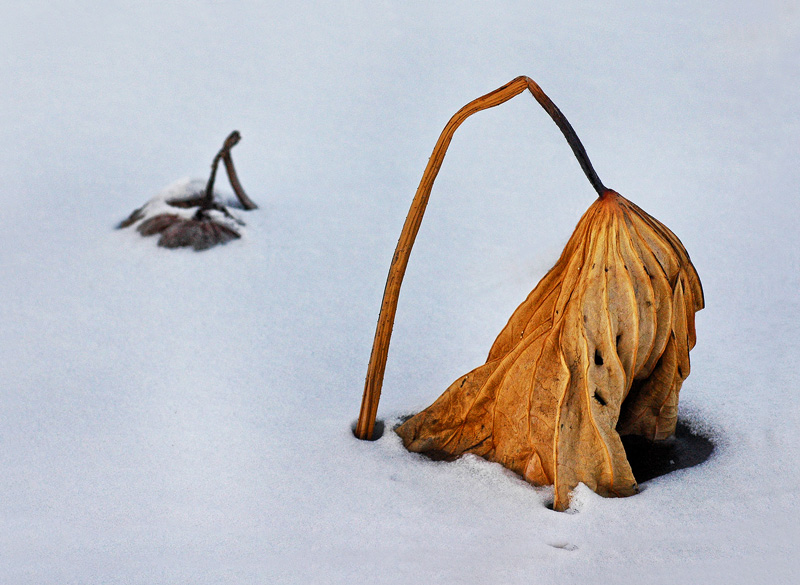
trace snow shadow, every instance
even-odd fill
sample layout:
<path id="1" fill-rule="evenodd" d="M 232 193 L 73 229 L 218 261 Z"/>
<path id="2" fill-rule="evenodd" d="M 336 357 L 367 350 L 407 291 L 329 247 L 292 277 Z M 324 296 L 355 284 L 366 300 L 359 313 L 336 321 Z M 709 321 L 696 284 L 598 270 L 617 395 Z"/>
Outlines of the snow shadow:
<path id="1" fill-rule="evenodd" d="M 696 466 L 708 460 L 715 448 L 713 441 L 708 437 L 692 430 L 687 422 L 678 420 L 674 437 L 660 441 L 653 441 L 637 435 L 622 436 L 621 440 L 634 476 L 639 484 L 675 471 Z M 433 461 L 454 461 L 459 457 L 446 452 L 437 450 L 430 450 L 419 454 Z M 378 421 L 376 425 L 373 440 L 380 438 L 384 431 L 383 421 Z M 401 417 L 395 428 L 413 416 L 413 414 Z"/>
<path id="2" fill-rule="evenodd" d="M 374 426 L 373 430 L 373 434 L 371 438 L 365 440 L 372 441 L 376 441 L 380 439 L 384 434 L 385 424 L 383 420 L 376 420 Z M 356 430 L 358 421 L 354 421 L 351 426 L 351 430 L 354 436 L 356 436 Z"/>
<path id="3" fill-rule="evenodd" d="M 713 452 L 714 444 L 709 437 L 694 432 L 684 421 L 678 420 L 675 434 L 672 438 L 662 441 L 651 441 L 641 436 L 629 435 L 621 437 L 634 476 L 639 484 L 678 470 L 696 466 L 707 460 Z"/>

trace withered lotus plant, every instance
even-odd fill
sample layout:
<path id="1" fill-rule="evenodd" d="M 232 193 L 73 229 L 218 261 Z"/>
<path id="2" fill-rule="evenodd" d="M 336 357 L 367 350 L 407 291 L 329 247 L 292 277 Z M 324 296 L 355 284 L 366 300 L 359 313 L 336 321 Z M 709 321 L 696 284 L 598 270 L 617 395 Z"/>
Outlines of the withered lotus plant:
<path id="1" fill-rule="evenodd" d="M 434 149 L 405 222 L 390 269 L 369 366 L 356 435 L 365 440 L 372 436 L 401 281 L 433 184 L 455 130 L 471 114 L 502 103 L 528 89 L 559 126 L 599 197 L 582 216 L 558 261 L 513 314 L 491 348 L 486 363 L 456 380 L 432 405 L 395 429 L 409 450 L 451 458 L 470 452 L 506 466 L 534 485 L 555 485 L 554 510 L 565 510 L 569 505 L 569 494 L 581 481 L 602 496 L 628 496 L 638 489 L 620 437 L 629 433 L 656 440 L 669 438 L 676 429 L 679 390 L 690 371 L 689 350 L 696 344 L 694 315 L 704 304 L 700 280 L 682 243 L 666 226 L 614 191 L 603 187 L 570 123 L 532 79 L 521 77 L 463 107 L 447 124 Z"/>
<path id="2" fill-rule="evenodd" d="M 227 208 L 215 199 L 214 184 L 219 161 L 223 161 L 232 187 L 241 207 L 246 210 L 256 209 L 257 205 L 244 192 L 235 170 L 230 151 L 241 139 L 239 132 L 234 130 L 227 138 L 212 162 L 210 176 L 203 189 L 194 182 L 178 182 L 140 208 L 133 211 L 130 216 L 119 224 L 117 228 L 126 228 L 138 223 L 136 230 L 145 237 L 160 234 L 158 245 L 166 248 L 191 247 L 199 251 L 240 238 L 237 227 L 244 224 L 229 212 Z"/>

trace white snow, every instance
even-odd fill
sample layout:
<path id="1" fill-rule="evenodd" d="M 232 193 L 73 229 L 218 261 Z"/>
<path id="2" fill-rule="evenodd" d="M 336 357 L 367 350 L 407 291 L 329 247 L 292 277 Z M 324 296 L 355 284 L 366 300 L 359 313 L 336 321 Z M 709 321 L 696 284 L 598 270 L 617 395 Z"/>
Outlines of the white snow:
<path id="1" fill-rule="evenodd" d="M 3 186 L 0 241 L 0 580 L 11 585 L 279 583 L 791 583 L 800 543 L 800 234 L 800 108 L 800 8 L 793 2 L 460 2 L 112 2 L 7 2 L 0 10 L 0 177 Z M 581 486 L 569 514 L 547 510 L 551 490 L 531 487 L 498 466 L 473 457 L 440 464 L 406 452 L 391 431 L 371 444 L 352 437 L 388 263 L 419 179 L 441 128 L 460 106 L 524 73 L 535 79 L 571 120 L 603 181 L 667 224 L 683 240 L 703 280 L 708 308 L 697 315 L 698 342 L 681 396 L 682 416 L 714 437 L 718 448 L 707 463 L 647 482 L 640 495 L 604 500 Z M 482 363 L 494 337 L 557 256 L 594 193 L 557 129 L 529 95 L 470 118 L 456 134 L 435 187 L 402 290 L 379 416 L 388 422 L 429 405 L 453 379 Z M 179 176 L 206 177 L 212 157 L 233 128 L 244 138 L 233 152 L 241 182 L 260 209 L 240 214 L 248 226 L 244 238 L 204 252 L 163 249 L 114 225 Z"/>

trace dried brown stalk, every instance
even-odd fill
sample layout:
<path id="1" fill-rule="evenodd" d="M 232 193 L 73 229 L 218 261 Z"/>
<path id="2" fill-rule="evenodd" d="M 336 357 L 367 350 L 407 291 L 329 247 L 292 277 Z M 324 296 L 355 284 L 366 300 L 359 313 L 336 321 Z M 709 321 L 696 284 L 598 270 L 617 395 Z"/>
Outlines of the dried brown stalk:
<path id="1" fill-rule="evenodd" d="M 493 345 L 486 363 L 455 381 L 434 404 L 396 429 L 409 450 L 453 457 L 469 452 L 502 464 L 536 485 L 555 484 L 554 508 L 561 511 L 569 505 L 569 492 L 581 481 L 601 495 L 620 496 L 633 494 L 638 488 L 619 436 L 632 433 L 656 440 L 671 437 L 676 427 L 679 390 L 689 371 L 689 351 L 695 344 L 694 313 L 704 307 L 700 280 L 681 242 L 668 228 L 599 181 L 571 127 L 533 81 L 522 77 L 466 106 L 449 123 L 436 146 L 407 219 L 391 267 L 369 369 L 358 429 L 364 439 L 371 436 L 400 283 L 432 184 L 455 128 L 470 114 L 505 101 L 527 87 L 558 124 L 600 196 L 581 219 L 559 260 L 513 315 Z"/>
<path id="2" fill-rule="evenodd" d="M 241 134 L 237 131 L 233 131 L 226 139 L 222 147 L 213 160 L 211 173 L 206 187 L 205 196 L 209 204 L 213 201 L 213 189 L 217 168 L 220 160 L 223 160 L 230 182 L 235 194 L 245 210 L 250 210 L 257 209 L 257 205 L 247 196 L 242 187 L 235 170 L 230 151 L 241 139 Z"/>
<path id="3" fill-rule="evenodd" d="M 232 158 L 229 152 L 225 152 L 223 156 L 223 161 L 225 165 L 229 180 L 234 192 L 245 210 L 253 210 L 259 208 L 246 194 L 241 185 L 234 167 Z"/>
<path id="4" fill-rule="evenodd" d="M 391 264 L 384 293 L 368 369 L 360 413 L 355 434 L 359 439 L 372 439 L 388 352 L 400 289 L 412 247 L 418 232 L 433 185 L 455 131 L 470 116 L 482 110 L 502 104 L 527 89 L 554 120 L 566 138 L 593 187 L 601 194 L 605 189 L 594 170 L 580 141 L 569 123 L 560 111 L 533 80 L 525 76 L 520 76 L 503 86 L 471 102 L 459 110 L 446 125 L 435 146 L 413 200 L 402 230 Z"/>

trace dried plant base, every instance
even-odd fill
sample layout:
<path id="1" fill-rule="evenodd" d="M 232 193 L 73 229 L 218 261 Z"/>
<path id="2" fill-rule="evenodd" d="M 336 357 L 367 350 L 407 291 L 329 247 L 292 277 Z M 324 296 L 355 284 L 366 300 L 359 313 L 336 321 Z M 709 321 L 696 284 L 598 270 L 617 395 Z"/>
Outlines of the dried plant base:
<path id="1" fill-rule="evenodd" d="M 179 222 L 184 221 L 182 218 L 174 214 L 159 214 L 144 221 L 137 227 L 137 231 L 142 235 L 146 237 L 162 233 L 163 231 Z"/>
<path id="2" fill-rule="evenodd" d="M 602 496 L 627 496 L 637 492 L 638 487 L 619 435 L 634 434 L 653 440 L 667 439 L 676 431 L 678 396 L 683 381 L 689 374 L 689 351 L 695 344 L 694 313 L 703 307 L 703 294 L 698 276 L 682 244 L 669 229 L 618 194 L 608 189 L 584 214 L 559 260 L 513 315 L 493 345 L 486 363 L 455 381 L 434 404 L 395 429 L 409 450 L 419 452 L 437 451 L 452 456 L 473 453 L 506 466 L 537 486 L 555 484 L 555 510 L 567 509 L 570 493 L 580 481 Z"/>
<path id="3" fill-rule="evenodd" d="M 116 227 L 119 229 L 123 229 L 131 226 L 145 217 L 144 211 L 144 207 L 134 210 L 126 219 L 121 221 Z"/>
<path id="4" fill-rule="evenodd" d="M 161 235 L 158 241 L 159 246 L 167 248 L 192 247 L 196 251 L 206 250 L 216 245 L 225 243 L 241 237 L 235 230 L 210 218 L 205 214 L 201 214 L 200 218 L 185 218 L 171 213 L 162 213 L 149 218 L 141 222 L 137 227 L 137 231 L 144 236 Z"/>
<path id="5" fill-rule="evenodd" d="M 225 226 L 208 219 L 191 220 L 167 221 L 158 242 L 159 246 L 168 248 L 191 247 L 197 251 L 205 250 L 219 244 L 223 244 L 241 237 L 237 232 Z M 160 217 L 170 217 L 168 216 L 157 216 L 152 220 L 156 220 Z"/>
<path id="6" fill-rule="evenodd" d="M 214 187 L 219 161 L 223 162 L 239 205 L 245 210 L 257 209 L 257 205 L 245 194 L 235 170 L 230 151 L 242 138 L 237 130 L 228 135 L 212 162 L 210 176 L 204 188 L 191 181 L 180 181 L 167 188 L 165 192 L 153 199 L 144 206 L 135 210 L 118 225 L 118 229 L 130 227 L 138 223 L 137 231 L 144 236 L 161 234 L 157 245 L 168 248 L 191 247 L 197 251 L 205 250 L 241 237 L 236 226 L 245 224 L 233 217 L 223 205 L 217 202 Z"/>
<path id="7" fill-rule="evenodd" d="M 216 202 L 209 204 L 200 181 L 181 180 L 177 182 L 142 207 L 135 210 L 117 226 L 121 229 L 134 226 L 139 233 L 145 237 L 159 235 L 158 245 L 167 248 L 191 247 L 198 252 L 240 238 L 237 227 L 244 225 L 242 221 L 232 216 L 226 207 Z"/>
<path id="8" fill-rule="evenodd" d="M 639 485 L 643 483 L 679 470 L 697 466 L 709 459 L 715 448 L 714 442 L 706 436 L 696 433 L 685 423 L 679 419 L 673 436 L 666 440 L 654 441 L 635 435 L 625 435 L 620 437 L 633 474 Z M 454 455 L 445 451 L 431 450 L 419 453 L 433 461 L 453 462 L 461 456 Z"/>

